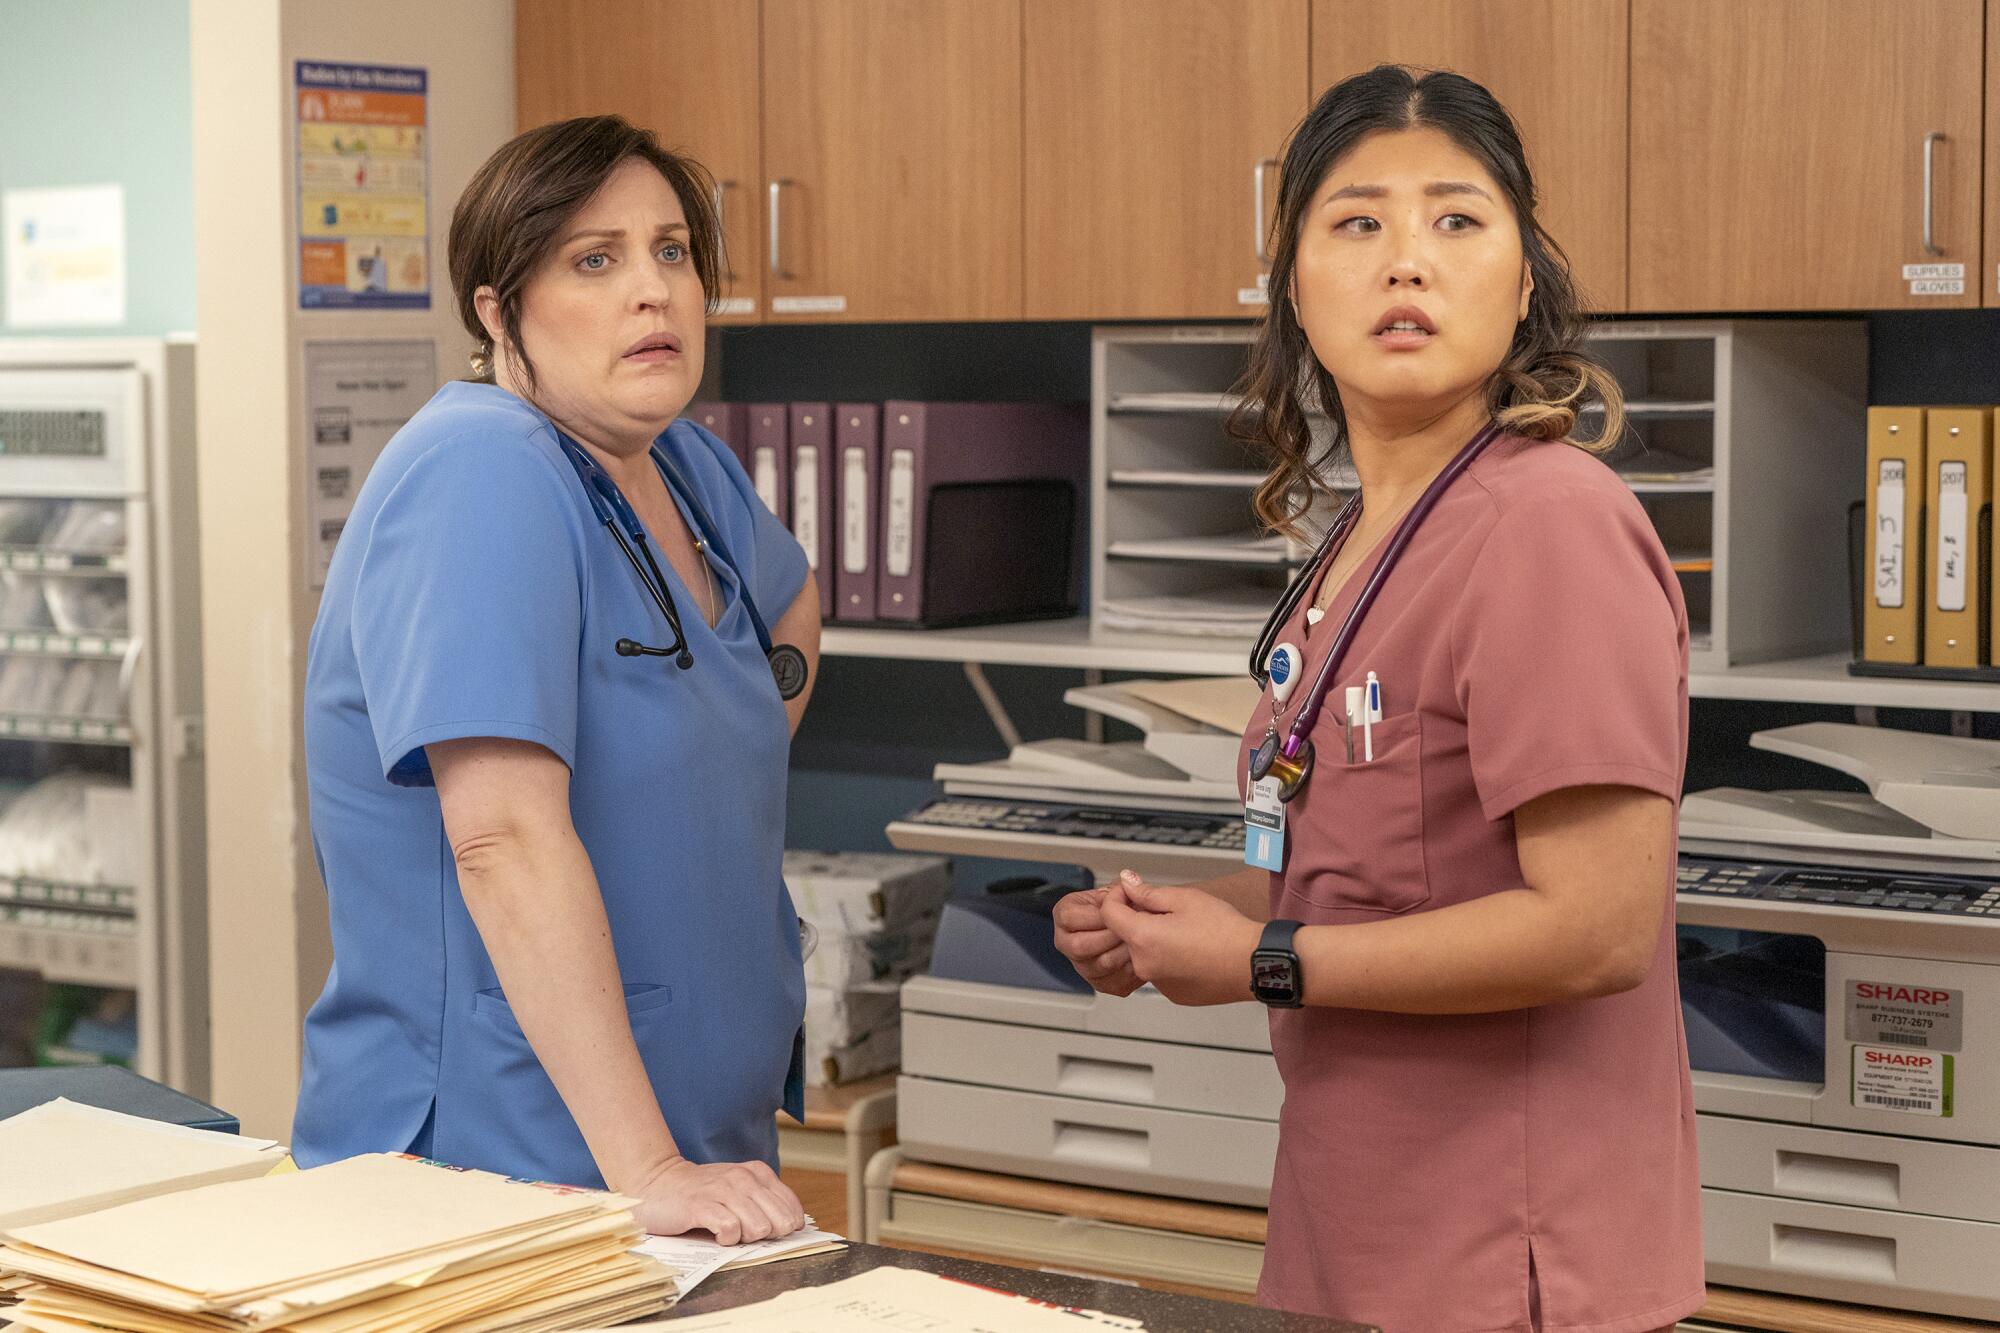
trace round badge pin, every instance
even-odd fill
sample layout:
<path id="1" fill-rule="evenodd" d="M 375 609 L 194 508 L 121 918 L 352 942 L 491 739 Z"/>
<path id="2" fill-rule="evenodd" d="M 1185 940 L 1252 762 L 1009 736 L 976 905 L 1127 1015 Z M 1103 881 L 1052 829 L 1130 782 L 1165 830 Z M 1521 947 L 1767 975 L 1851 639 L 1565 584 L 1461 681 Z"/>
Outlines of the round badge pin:
<path id="1" fill-rule="evenodd" d="M 1282 706 L 1295 686 L 1302 656 L 1298 647 L 1287 642 L 1274 646 L 1267 660 L 1267 671 L 1274 702 Z"/>

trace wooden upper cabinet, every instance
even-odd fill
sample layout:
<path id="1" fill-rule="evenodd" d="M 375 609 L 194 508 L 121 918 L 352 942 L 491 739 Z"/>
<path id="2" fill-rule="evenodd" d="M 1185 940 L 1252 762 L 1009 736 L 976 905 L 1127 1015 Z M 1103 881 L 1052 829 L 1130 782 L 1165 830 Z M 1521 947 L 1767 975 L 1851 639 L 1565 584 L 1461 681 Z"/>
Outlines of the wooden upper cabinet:
<path id="1" fill-rule="evenodd" d="M 758 5 L 751 0 L 515 0 L 517 123 L 522 130 L 572 116 L 614 113 L 656 133 L 663 146 L 693 156 L 715 177 L 723 224 L 723 308 L 715 322 L 754 322 L 762 306 L 760 233 L 763 221 L 759 140 Z"/>
<path id="2" fill-rule="evenodd" d="M 766 205 L 777 209 L 761 256 L 771 319 L 882 321 L 1015 319 L 1022 314 L 1021 0 L 763 0 L 763 99 Z"/>
<path id="3" fill-rule="evenodd" d="M 1030 166 L 1026 204 L 1027 314 L 1031 319 L 1242 318 L 1260 313 L 1261 234 L 1275 200 L 1277 173 L 1271 161 L 1305 109 L 1308 81 L 1306 0 L 1025 0 L 1025 124 Z"/>
<path id="4" fill-rule="evenodd" d="M 1631 0 L 1631 237 L 1629 306 L 1647 312 L 1975 306 L 1981 290 L 1982 0 L 1889 4 L 1868 0 Z M 1906 265 L 1963 264 L 1961 295 L 1915 293 Z"/>
<path id="5" fill-rule="evenodd" d="M 1396 0 L 1313 0 L 1311 80 L 1314 98 L 1342 79 L 1383 63 L 1452 70 L 1487 86 L 1517 122 L 1541 199 L 1539 220 L 1570 257 L 1573 274 L 1594 309 L 1614 311 L 1625 309 L 1627 200 L 1627 0 Z"/>

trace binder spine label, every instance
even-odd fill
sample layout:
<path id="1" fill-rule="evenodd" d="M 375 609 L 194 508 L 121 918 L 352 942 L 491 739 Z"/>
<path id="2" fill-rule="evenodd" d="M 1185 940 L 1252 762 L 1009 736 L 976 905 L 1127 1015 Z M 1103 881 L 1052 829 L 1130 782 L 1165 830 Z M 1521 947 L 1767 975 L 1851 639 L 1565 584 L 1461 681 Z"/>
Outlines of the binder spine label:
<path id="1" fill-rule="evenodd" d="M 1904 559 L 1906 462 L 1898 459 L 1885 459 L 1880 462 L 1877 488 L 1876 553 L 1874 576 L 1874 593 L 1876 606 L 1897 610 L 1905 605 L 1906 568 Z"/>
<path id="2" fill-rule="evenodd" d="M 753 457 L 753 484 L 759 497 L 767 508 L 775 513 L 777 508 L 777 470 L 776 449 L 767 446 L 756 448 Z"/>
<path id="3" fill-rule="evenodd" d="M 817 446 L 801 445 L 796 448 L 793 496 L 793 523 L 794 535 L 804 549 L 811 568 L 817 571 L 819 564 L 819 474 Z"/>
<path id="4" fill-rule="evenodd" d="M 1939 467 L 1938 562 L 1937 610 L 1951 612 L 1964 611 L 1968 605 L 1969 573 L 1969 508 L 1967 464 L 1963 462 L 1943 462 Z"/>
<path id="5" fill-rule="evenodd" d="M 886 505 L 886 571 L 893 577 L 909 577 L 913 567 L 914 452 L 905 448 L 890 453 L 888 497 Z"/>
<path id="6" fill-rule="evenodd" d="M 866 453 L 861 448 L 847 448 L 842 451 L 843 482 L 842 491 L 844 498 L 841 543 L 841 569 L 848 574 L 864 574 L 868 568 L 868 507 Z"/>

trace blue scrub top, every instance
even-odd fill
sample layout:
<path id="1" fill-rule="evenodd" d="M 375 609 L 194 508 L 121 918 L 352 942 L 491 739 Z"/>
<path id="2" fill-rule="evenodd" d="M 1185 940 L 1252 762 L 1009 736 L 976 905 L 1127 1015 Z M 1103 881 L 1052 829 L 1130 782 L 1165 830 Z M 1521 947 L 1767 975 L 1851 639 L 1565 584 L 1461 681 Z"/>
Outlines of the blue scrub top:
<path id="1" fill-rule="evenodd" d="M 392 438 L 367 478 L 335 552 L 309 650 L 305 735 L 313 840 L 330 907 L 335 965 L 307 1019 L 293 1150 L 309 1166 L 364 1152 L 417 1150 L 451 1164 L 595 1187 L 603 1181 L 578 1129 L 521 1031 L 462 898 L 424 745 L 452 738 L 506 737 L 544 745 L 571 768 L 571 815 L 601 887 L 635 1041 L 679 1149 L 693 1161 L 776 1160 L 775 1111 L 798 1107 L 804 987 L 796 916 L 781 874 L 789 732 L 786 713 L 752 624 L 744 594 L 774 623 L 802 589 L 808 565 L 800 545 L 762 504 L 730 450 L 693 423 L 678 420 L 654 445 L 676 464 L 731 558 L 707 550 L 724 609 L 713 631 L 702 621 L 702 602 L 662 559 L 696 664 L 683 672 L 669 658 L 617 656 L 618 638 L 669 643 L 665 620 L 601 523 L 546 417 L 502 388 L 459 381 L 446 386 Z"/>

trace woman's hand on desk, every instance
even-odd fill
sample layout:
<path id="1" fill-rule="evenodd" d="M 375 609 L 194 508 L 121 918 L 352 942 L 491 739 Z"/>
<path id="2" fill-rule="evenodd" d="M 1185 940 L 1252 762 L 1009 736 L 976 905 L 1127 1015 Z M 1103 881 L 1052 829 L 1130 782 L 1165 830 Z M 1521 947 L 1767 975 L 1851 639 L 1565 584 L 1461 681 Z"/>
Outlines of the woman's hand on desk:
<path id="1" fill-rule="evenodd" d="M 1106 895 L 1118 892 L 1115 886 L 1067 894 L 1053 908 L 1056 949 L 1071 961 L 1077 972 L 1099 992 L 1117 996 L 1129 995 L 1143 983 L 1134 973 L 1127 945 L 1106 927 L 1101 906 Z"/>
<path id="2" fill-rule="evenodd" d="M 1109 931 L 1126 945 L 1133 974 L 1142 982 L 1150 982 L 1175 1003 L 1190 1005 L 1230 1003 L 1250 998 L 1250 960 L 1261 934 L 1261 926 L 1220 898 L 1199 888 L 1150 886 L 1128 870 L 1119 883 L 1105 889 L 1100 914 Z"/>
<path id="3" fill-rule="evenodd" d="M 621 1190 L 643 1200 L 635 1213 L 641 1226 L 651 1234 L 676 1235 L 695 1230 L 708 1230 L 725 1246 L 789 1235 L 804 1224 L 803 1208 L 794 1192 L 762 1161 L 698 1164 L 676 1156 L 635 1186 Z"/>

